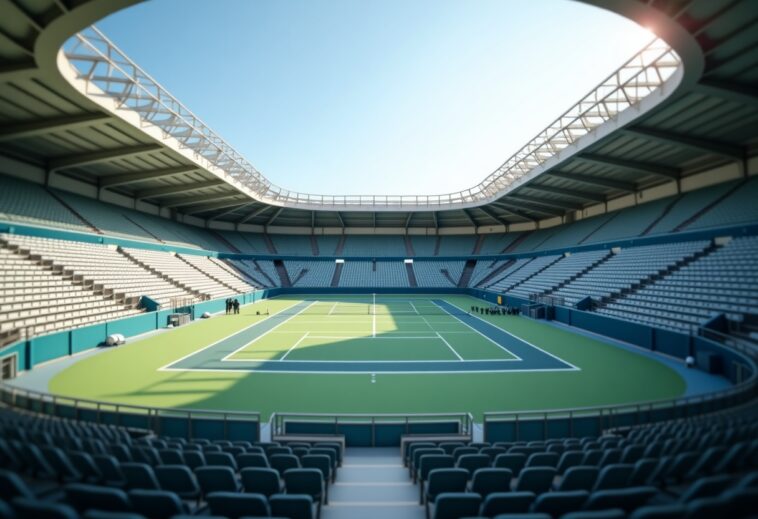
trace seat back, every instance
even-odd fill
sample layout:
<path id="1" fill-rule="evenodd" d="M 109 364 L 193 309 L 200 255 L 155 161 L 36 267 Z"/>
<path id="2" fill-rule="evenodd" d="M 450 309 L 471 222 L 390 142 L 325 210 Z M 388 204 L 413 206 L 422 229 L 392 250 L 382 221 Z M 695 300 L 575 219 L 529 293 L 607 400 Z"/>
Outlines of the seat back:
<path id="1" fill-rule="evenodd" d="M 597 480 L 599 472 L 598 467 L 579 465 L 571 467 L 567 470 L 560 483 L 558 490 L 564 491 L 583 490 L 589 491 L 593 489 Z"/>
<path id="2" fill-rule="evenodd" d="M 203 494 L 207 495 L 214 492 L 233 492 L 237 490 L 237 483 L 234 471 L 229 466 L 203 466 L 195 469 L 195 475 L 198 483 Z"/>
<path id="3" fill-rule="evenodd" d="M 487 455 L 481 454 L 469 454 L 459 457 L 456 463 L 456 467 L 466 470 L 469 474 L 470 478 L 475 471 L 481 468 L 486 468 L 490 466 L 490 459 Z"/>
<path id="4" fill-rule="evenodd" d="M 160 485 L 151 466 L 145 463 L 133 462 L 125 462 L 120 464 L 120 468 L 126 480 L 126 486 L 129 490 L 138 488 L 145 489 L 160 489 Z"/>
<path id="5" fill-rule="evenodd" d="M 631 475 L 634 469 L 634 466 L 629 464 L 612 464 L 602 468 L 595 485 L 592 491 L 622 488 L 627 486 Z"/>
<path id="6" fill-rule="evenodd" d="M 433 501 L 437 495 L 448 492 L 465 492 L 468 480 L 468 471 L 456 468 L 442 468 L 430 471 L 426 490 L 426 494 L 429 499 Z"/>
<path id="7" fill-rule="evenodd" d="M 458 519 L 468 516 L 476 516 L 479 511 L 481 503 L 481 498 L 478 494 L 458 492 L 442 493 L 437 497 L 434 512 L 434 519 Z"/>
<path id="8" fill-rule="evenodd" d="M 454 459 L 452 455 L 436 454 L 430 454 L 421 457 L 419 460 L 418 476 L 421 481 L 425 481 L 430 471 L 434 469 L 443 468 L 452 468 L 454 465 Z"/>
<path id="9" fill-rule="evenodd" d="M 284 517 L 291 519 L 315 519 L 314 504 L 311 496 L 302 494 L 277 494 L 270 497 L 269 501 L 271 508 L 271 512 L 273 516 Z"/>
<path id="10" fill-rule="evenodd" d="M 474 472 L 472 479 L 471 491 L 480 495 L 485 499 L 489 494 L 497 492 L 509 492 L 512 478 L 512 473 L 509 469 L 499 468 L 480 468 Z"/>
<path id="11" fill-rule="evenodd" d="M 281 482 L 279 474 L 276 470 L 270 468 L 260 467 L 247 467 L 242 469 L 240 473 L 242 485 L 246 492 L 254 493 L 258 493 L 269 497 L 274 494 L 281 492 Z"/>
<path id="12" fill-rule="evenodd" d="M 89 509 L 117 512 L 128 512 L 132 510 L 132 505 L 126 493 L 120 489 L 77 483 L 72 483 L 64 486 L 66 501 L 80 512 L 83 512 Z"/>
<path id="13" fill-rule="evenodd" d="M 45 519 L 78 519 L 79 515 L 73 508 L 65 504 L 57 503 L 51 503 L 35 499 L 16 497 L 12 502 L 15 515 L 9 506 L 6 514 L 0 513 L 0 517 L 9 519 L 15 517 L 22 518 Z"/>
<path id="14" fill-rule="evenodd" d="M 543 452 L 541 453 L 535 453 L 530 455 L 527 460 L 526 467 L 557 467 L 559 459 L 559 455 L 555 453 Z"/>
<path id="15" fill-rule="evenodd" d="M 197 479 L 190 469 L 185 465 L 163 465 L 155 468 L 155 473 L 162 489 L 174 492 L 183 498 L 190 499 L 198 497 L 200 493 L 200 489 Z"/>
<path id="16" fill-rule="evenodd" d="M 222 492 L 214 492 L 205 497 L 212 515 L 213 514 L 231 519 L 237 519 L 244 516 L 261 517 L 265 517 L 270 516 L 270 508 L 266 497 L 260 494 L 248 493 Z"/>
<path id="17" fill-rule="evenodd" d="M 136 512 L 146 517 L 150 517 L 154 519 L 168 519 L 176 515 L 188 513 L 187 509 L 177 495 L 173 492 L 161 490 L 148 490 L 136 489 L 128 492 L 128 496 Z"/>
<path id="18" fill-rule="evenodd" d="M 288 493 L 310 495 L 316 501 L 321 499 L 324 489 L 324 480 L 321 471 L 317 469 L 307 468 L 298 468 L 285 471 L 283 475 L 284 482 Z"/>
<path id="19" fill-rule="evenodd" d="M 499 455 L 495 458 L 494 467 L 497 468 L 505 468 L 510 469 L 514 477 L 518 477 L 518 476 L 526 463 L 526 455 L 519 453 L 512 453 L 509 451 L 508 453 Z"/>
<path id="20" fill-rule="evenodd" d="M 238 469 L 236 462 L 232 454 L 225 452 L 209 452 L 205 454 L 206 463 L 209 465 L 223 466 L 227 466 L 231 468 L 236 472 Z"/>
<path id="21" fill-rule="evenodd" d="M 521 491 L 530 491 L 538 494 L 546 491 L 551 488 L 553 479 L 556 473 L 556 469 L 551 467 L 529 467 L 522 470 L 517 481 L 516 490 Z"/>
<path id="22" fill-rule="evenodd" d="M 589 492 L 582 490 L 577 490 L 573 491 L 563 491 L 543 493 L 537 497 L 532 508 L 532 512 L 546 513 L 554 517 L 558 517 L 571 512 L 581 510 L 589 496 Z"/>
<path id="23" fill-rule="evenodd" d="M 502 514 L 516 514 L 529 512 L 531 506 L 535 499 L 534 492 L 522 491 L 520 492 L 497 492 L 489 494 L 484 500 L 482 504 L 478 515 L 488 517 L 493 517 Z"/>
<path id="24" fill-rule="evenodd" d="M 269 461 L 271 468 L 275 469 L 281 475 L 288 470 L 299 468 L 301 467 L 299 459 L 295 456 L 291 454 L 276 454 L 269 457 Z"/>

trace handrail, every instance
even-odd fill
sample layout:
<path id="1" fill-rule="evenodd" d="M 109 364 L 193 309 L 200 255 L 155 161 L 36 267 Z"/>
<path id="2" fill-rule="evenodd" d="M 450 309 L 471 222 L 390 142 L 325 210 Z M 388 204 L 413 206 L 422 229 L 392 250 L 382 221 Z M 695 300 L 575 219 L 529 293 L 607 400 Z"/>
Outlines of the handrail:
<path id="1" fill-rule="evenodd" d="M 63 55 L 79 78 L 86 83 L 85 95 L 104 95 L 116 100 L 118 107 L 137 112 L 142 122 L 159 128 L 165 137 L 175 139 L 181 148 L 191 150 L 197 159 L 203 159 L 220 170 L 228 181 L 256 200 L 278 206 L 308 209 L 339 207 L 352 210 L 370 210 L 398 208 L 427 210 L 431 207 L 452 208 L 457 206 L 480 205 L 495 200 L 514 187 L 516 182 L 591 131 L 639 102 L 665 83 L 681 65 L 680 57 L 661 39 L 654 39 L 575 104 L 561 115 L 477 185 L 457 192 L 435 195 L 327 195 L 300 193 L 275 185 L 123 52 L 93 25 L 73 37 L 64 46 Z"/>
<path id="2" fill-rule="evenodd" d="M 124 415 L 146 417 L 146 429 L 150 429 L 157 434 L 161 433 L 159 417 L 184 418 L 188 419 L 188 430 L 191 436 L 193 419 L 198 420 L 217 419 L 224 422 L 235 421 L 246 421 L 257 424 L 257 434 L 260 439 L 260 413 L 255 411 L 226 411 L 199 409 L 153 407 L 102 401 L 57 395 L 23 388 L 0 382 L 0 403 L 18 408 L 57 416 L 58 406 L 68 405 L 73 408 L 75 420 L 79 420 L 82 411 L 96 411 L 96 423 L 112 424 L 102 420 L 102 412 L 113 412 L 118 416 L 117 425 L 123 424 Z M 53 406 L 53 413 L 45 413 L 44 407 L 38 409 L 33 405 L 35 402 L 43 406 L 48 403 Z M 25 405 L 19 405 L 19 399 L 29 400 Z"/>

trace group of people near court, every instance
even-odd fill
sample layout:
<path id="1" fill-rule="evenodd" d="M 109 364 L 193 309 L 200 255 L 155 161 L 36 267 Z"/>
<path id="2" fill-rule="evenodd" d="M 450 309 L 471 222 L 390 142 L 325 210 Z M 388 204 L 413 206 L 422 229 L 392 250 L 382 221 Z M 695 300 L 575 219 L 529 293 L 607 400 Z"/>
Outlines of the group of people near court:
<path id="1" fill-rule="evenodd" d="M 517 315 L 521 312 L 519 307 L 512 307 L 508 306 L 504 307 L 497 306 L 485 307 L 481 307 L 472 305 L 470 309 L 470 313 L 477 313 L 485 315 Z"/>
<path id="2" fill-rule="evenodd" d="M 235 314 L 239 314 L 240 303 L 239 303 L 238 299 L 234 298 L 227 298 L 225 302 L 226 304 L 226 315 L 231 313 Z"/>

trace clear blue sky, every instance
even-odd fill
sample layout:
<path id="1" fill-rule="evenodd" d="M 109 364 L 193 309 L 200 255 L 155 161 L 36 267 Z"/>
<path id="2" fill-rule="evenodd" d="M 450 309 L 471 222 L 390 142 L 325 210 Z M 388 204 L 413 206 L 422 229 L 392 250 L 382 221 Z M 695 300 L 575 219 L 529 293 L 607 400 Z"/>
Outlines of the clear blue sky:
<path id="1" fill-rule="evenodd" d="M 630 21 L 603 10 L 567 0 L 157 0 L 131 7 L 97 24 L 123 50 L 276 184 L 298 191 L 326 194 L 435 194 L 460 190 L 478 183 L 518 149 L 649 41 L 652 35 Z"/>

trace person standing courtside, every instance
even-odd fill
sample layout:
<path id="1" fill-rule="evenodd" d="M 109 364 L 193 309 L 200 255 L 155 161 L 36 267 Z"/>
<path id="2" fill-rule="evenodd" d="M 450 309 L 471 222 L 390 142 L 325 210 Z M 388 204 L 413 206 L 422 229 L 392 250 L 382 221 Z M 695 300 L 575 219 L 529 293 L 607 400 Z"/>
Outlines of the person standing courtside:
<path id="1" fill-rule="evenodd" d="M 235 298 L 233 301 L 234 314 L 239 314 L 240 303 L 239 303 L 238 299 Z"/>

